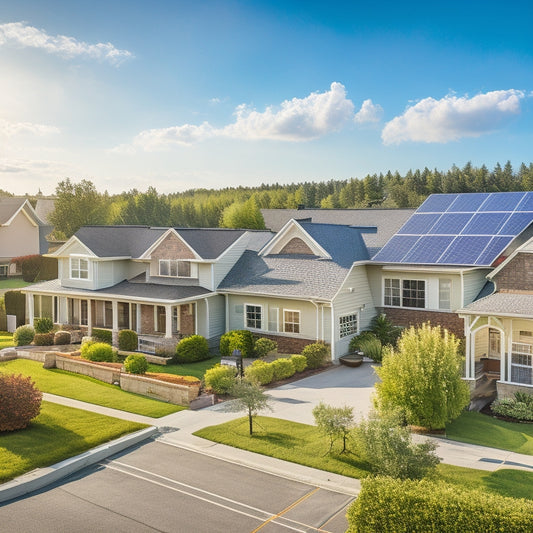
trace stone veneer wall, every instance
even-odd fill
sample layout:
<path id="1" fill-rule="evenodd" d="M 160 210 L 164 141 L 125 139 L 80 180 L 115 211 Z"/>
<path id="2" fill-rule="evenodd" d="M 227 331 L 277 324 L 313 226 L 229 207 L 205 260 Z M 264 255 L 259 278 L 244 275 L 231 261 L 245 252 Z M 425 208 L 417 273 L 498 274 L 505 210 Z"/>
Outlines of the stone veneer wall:
<path id="1" fill-rule="evenodd" d="M 303 240 L 297 237 L 293 237 L 280 251 L 279 254 L 293 254 L 314 255 L 313 251 L 309 247 Z"/>
<path id="2" fill-rule="evenodd" d="M 498 291 L 504 292 L 523 291 L 533 291 L 533 254 L 525 253 L 519 253 L 493 278 Z"/>
<path id="3" fill-rule="evenodd" d="M 515 392 L 525 392 L 529 394 L 533 394 L 533 386 L 529 385 L 508 384 L 508 383 L 497 382 L 496 386 L 497 388 L 497 398 L 508 398 L 513 397 Z"/>
<path id="4" fill-rule="evenodd" d="M 174 234 L 169 234 L 158 246 L 151 254 L 151 259 L 157 263 L 160 259 L 194 259 L 194 254 L 184 242 Z"/>
<path id="5" fill-rule="evenodd" d="M 464 338 L 464 320 L 454 313 L 431 311 L 422 309 L 417 310 L 402 308 L 381 308 L 379 312 L 383 313 L 396 325 L 405 327 L 416 326 L 429 322 L 433 325 L 440 325 L 444 328 L 453 333 L 459 338 Z"/>
<path id="6" fill-rule="evenodd" d="M 120 378 L 120 386 L 122 390 L 128 391 L 171 403 L 181 405 L 189 405 L 191 401 L 198 397 L 200 385 L 183 385 L 164 382 L 147 377 L 125 373 L 121 373 Z"/>

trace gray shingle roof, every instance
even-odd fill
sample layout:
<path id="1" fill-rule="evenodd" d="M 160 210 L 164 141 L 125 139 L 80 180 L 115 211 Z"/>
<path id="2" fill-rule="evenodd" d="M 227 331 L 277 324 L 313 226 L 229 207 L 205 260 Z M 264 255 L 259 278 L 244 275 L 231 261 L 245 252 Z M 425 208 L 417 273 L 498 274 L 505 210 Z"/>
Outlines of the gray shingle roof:
<path id="1" fill-rule="evenodd" d="M 343 267 L 330 260 L 319 259 L 315 256 L 303 255 L 277 255 L 261 257 L 255 252 L 247 250 L 219 286 L 219 291 L 263 294 L 273 296 L 292 296 L 302 298 L 317 298 L 329 300 L 334 296 L 349 272 L 348 268 Z"/>
<path id="2" fill-rule="evenodd" d="M 22 206 L 26 202 L 26 198 L 10 197 L 0 197 L 0 225 L 5 225 Z M 42 222 L 37 216 L 33 208 L 31 209 L 32 213 L 31 214 L 35 220 L 36 223 L 42 224 Z"/>
<path id="3" fill-rule="evenodd" d="M 489 315 L 498 315 L 519 317 L 528 318 L 533 318 L 533 294 L 505 293 L 498 292 L 476 301 L 470 304 L 463 309 L 458 310 L 457 313 Z"/>
<path id="4" fill-rule="evenodd" d="M 370 255 L 374 255 L 399 229 L 415 211 L 415 209 L 373 209 L 260 209 L 267 228 L 277 232 L 291 219 L 301 220 L 310 218 L 312 222 L 320 223 L 362 226 L 377 226 L 377 234 L 362 234 Z"/>
<path id="5" fill-rule="evenodd" d="M 128 257 L 137 258 L 143 255 L 169 228 L 154 228 L 146 226 L 84 226 L 74 235 L 99 257 Z M 175 228 L 176 232 L 195 250 L 202 259 L 215 259 L 247 231 L 242 230 L 211 228 Z"/>
<path id="6" fill-rule="evenodd" d="M 162 302 L 169 303 L 181 300 L 204 296 L 213 292 L 203 287 L 197 286 L 162 285 L 150 283 L 132 283 L 125 281 L 111 287 L 100 289 L 95 291 L 82 289 L 62 287 L 57 279 L 56 280 L 41 282 L 27 287 L 28 290 L 36 291 L 51 292 L 55 294 L 87 294 L 87 297 L 105 297 L 114 298 L 121 295 L 125 298 L 140 299 L 159 300 Z"/>

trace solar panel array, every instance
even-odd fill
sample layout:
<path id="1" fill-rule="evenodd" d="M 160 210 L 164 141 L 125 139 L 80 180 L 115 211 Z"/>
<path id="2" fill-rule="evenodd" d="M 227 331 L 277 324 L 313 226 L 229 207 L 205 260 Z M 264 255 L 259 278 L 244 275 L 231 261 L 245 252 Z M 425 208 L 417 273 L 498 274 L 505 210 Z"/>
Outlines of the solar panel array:
<path id="1" fill-rule="evenodd" d="M 483 266 L 489 266 L 499 257 L 509 244 L 533 222 L 533 191 L 526 192 L 436 194 L 428 197 L 425 201 L 372 260 L 379 262 L 396 263 Z"/>

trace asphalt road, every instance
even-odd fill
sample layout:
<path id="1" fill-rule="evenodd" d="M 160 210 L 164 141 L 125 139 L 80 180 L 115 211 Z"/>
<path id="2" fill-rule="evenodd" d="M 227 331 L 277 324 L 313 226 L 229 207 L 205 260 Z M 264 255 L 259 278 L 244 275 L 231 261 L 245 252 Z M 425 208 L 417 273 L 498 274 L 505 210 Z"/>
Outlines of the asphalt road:
<path id="1" fill-rule="evenodd" d="M 0 530 L 12 533 L 140 532 L 181 532 L 192 533 L 213 532 L 250 533 L 259 531 L 263 533 L 284 532 L 322 532 L 341 533 L 347 529 L 346 508 L 352 500 L 352 496 L 334 492 L 262 472 L 155 441 L 111 458 L 107 461 L 84 470 L 47 490 L 0 506 Z"/>

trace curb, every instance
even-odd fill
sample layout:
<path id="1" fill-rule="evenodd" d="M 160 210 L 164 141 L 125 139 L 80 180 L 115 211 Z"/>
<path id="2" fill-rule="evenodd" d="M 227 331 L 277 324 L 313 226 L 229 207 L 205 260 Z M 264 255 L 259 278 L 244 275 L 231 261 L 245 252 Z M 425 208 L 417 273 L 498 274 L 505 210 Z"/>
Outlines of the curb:
<path id="1" fill-rule="evenodd" d="M 0 503 L 13 499 L 43 488 L 88 466 L 92 465 L 151 437 L 159 431 L 157 427 L 149 427 L 98 446 L 81 454 L 44 468 L 39 468 L 0 485 Z"/>

